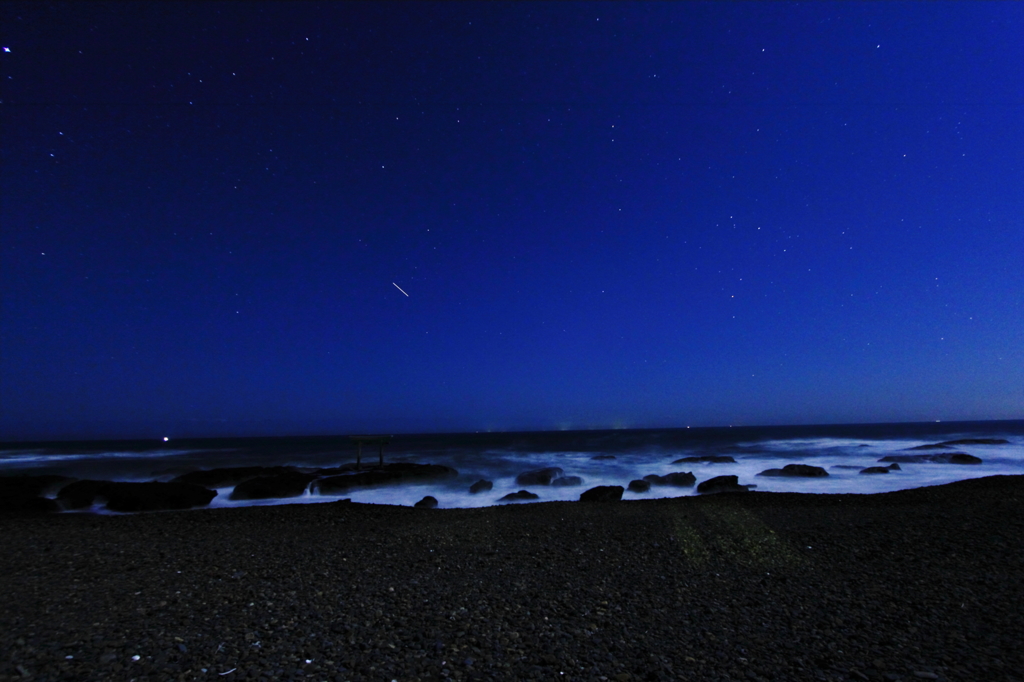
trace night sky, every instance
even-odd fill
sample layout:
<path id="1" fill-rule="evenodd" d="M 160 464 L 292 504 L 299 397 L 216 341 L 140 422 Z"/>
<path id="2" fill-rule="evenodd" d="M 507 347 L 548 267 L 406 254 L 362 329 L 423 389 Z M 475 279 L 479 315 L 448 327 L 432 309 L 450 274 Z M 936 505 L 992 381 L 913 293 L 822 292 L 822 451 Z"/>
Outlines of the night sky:
<path id="1" fill-rule="evenodd" d="M 7 3 L 0 5 L 2 162 L 0 256 L 0 437 L 10 439 L 422 432 L 998 419 L 1024 418 L 1024 3 L 359 3 Z"/>

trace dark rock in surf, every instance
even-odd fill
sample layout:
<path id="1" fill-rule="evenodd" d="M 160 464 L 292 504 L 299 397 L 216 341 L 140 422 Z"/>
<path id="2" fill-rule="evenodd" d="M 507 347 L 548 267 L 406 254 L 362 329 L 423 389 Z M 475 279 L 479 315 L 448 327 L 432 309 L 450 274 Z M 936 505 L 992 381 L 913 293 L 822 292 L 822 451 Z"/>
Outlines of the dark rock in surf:
<path id="1" fill-rule="evenodd" d="M 907 450 L 918 450 L 941 449 L 965 445 L 996 445 L 1009 444 L 1009 440 L 994 438 L 969 438 L 940 442 L 942 443 L 928 444 L 907 448 Z"/>
<path id="2" fill-rule="evenodd" d="M 698 493 L 706 494 L 732 492 L 746 492 L 751 488 L 756 486 L 738 484 L 738 477 L 733 475 L 715 477 L 701 483 L 697 487 Z"/>
<path id="3" fill-rule="evenodd" d="M 965 439 L 946 441 L 940 444 L 945 445 L 952 446 L 963 445 L 1000 445 L 1009 444 L 1009 441 L 1005 439 L 995 438 L 969 438 Z"/>
<path id="4" fill-rule="evenodd" d="M 331 494 L 345 491 L 355 488 L 375 486 L 412 481 L 440 480 L 457 476 L 458 472 L 453 468 L 442 465 L 430 464 L 395 463 L 347 474 L 318 479 L 313 482 L 313 489 L 324 494 Z"/>
<path id="5" fill-rule="evenodd" d="M 613 460 L 617 457 L 613 455 L 597 455 L 592 457 L 591 456 L 591 460 Z"/>
<path id="6" fill-rule="evenodd" d="M 982 459 L 975 456 L 964 453 L 953 453 L 948 456 L 948 463 L 957 464 L 979 464 L 984 463 Z"/>
<path id="7" fill-rule="evenodd" d="M 924 463 L 931 462 L 934 455 L 889 455 L 878 459 L 877 461 L 882 462 L 916 463 Z"/>
<path id="8" fill-rule="evenodd" d="M 892 471 L 897 471 L 901 469 L 898 463 L 893 463 L 886 467 L 875 466 L 862 469 L 859 473 L 864 474 L 882 474 L 889 473 Z"/>
<path id="9" fill-rule="evenodd" d="M 789 464 L 780 469 L 771 469 L 760 472 L 757 476 L 792 477 L 825 477 L 829 475 L 824 468 L 815 466 L 800 464 Z"/>
<path id="10" fill-rule="evenodd" d="M 620 501 L 624 490 L 623 486 L 599 486 L 583 492 L 580 496 L 580 501 L 585 502 L 607 502 Z"/>
<path id="11" fill-rule="evenodd" d="M 859 470 L 863 468 L 861 465 L 834 465 L 829 468 L 834 469 L 848 469 L 852 470 L 855 469 Z"/>
<path id="12" fill-rule="evenodd" d="M 243 500 L 284 498 L 300 496 L 304 493 L 315 475 L 296 472 L 290 472 L 271 476 L 261 476 L 244 481 L 236 486 L 230 495 L 230 500 Z"/>
<path id="13" fill-rule="evenodd" d="M 911 455 L 891 455 L 883 457 L 877 461 L 882 462 L 915 463 L 940 463 L 963 464 L 979 464 L 984 463 L 982 459 L 966 453 L 947 453 Z"/>
<path id="14" fill-rule="evenodd" d="M 650 481 L 636 479 L 629 482 L 628 489 L 629 491 L 639 493 L 645 493 L 649 491 L 651 487 Z"/>
<path id="15" fill-rule="evenodd" d="M 168 482 L 112 482 L 100 489 L 99 496 L 107 498 L 106 508 L 113 511 L 124 512 L 133 512 L 167 510 L 180 510 L 206 506 L 217 496 L 217 492 L 195 484 Z"/>
<path id="16" fill-rule="evenodd" d="M 425 497 L 416 503 L 415 503 L 414 507 L 421 508 L 425 508 L 432 509 L 437 507 L 438 503 L 437 499 L 432 496 L 425 496 Z"/>
<path id="17" fill-rule="evenodd" d="M 472 494 L 476 494 L 482 492 L 490 491 L 493 487 L 493 482 L 488 480 L 481 479 L 470 486 L 469 491 Z"/>
<path id="18" fill-rule="evenodd" d="M 175 477 L 171 482 L 178 483 L 190 483 L 210 488 L 233 487 L 244 481 L 261 476 L 277 476 L 297 472 L 296 467 L 284 466 L 265 467 L 257 466 L 251 467 L 237 467 L 195 471 Z"/>
<path id="19" fill-rule="evenodd" d="M 664 485 L 679 487 L 690 487 L 696 484 L 696 478 L 692 472 L 672 472 L 661 477 Z"/>
<path id="20" fill-rule="evenodd" d="M 530 500 L 539 499 L 539 495 L 530 492 L 526 490 L 520 490 L 520 491 L 507 494 L 498 500 L 504 502 Z"/>
<path id="21" fill-rule="evenodd" d="M 552 480 L 562 476 L 563 470 L 558 467 L 548 467 L 541 469 L 528 471 L 522 473 L 517 476 L 516 481 L 517 485 L 550 485 Z"/>
<path id="22" fill-rule="evenodd" d="M 693 486 L 696 482 L 695 476 L 690 472 L 674 472 L 661 476 L 653 474 L 644 476 L 642 479 L 652 485 L 666 485 L 680 487 L 686 487 Z"/>
<path id="23" fill-rule="evenodd" d="M 550 485 L 554 487 L 577 486 L 582 485 L 583 481 L 581 477 L 577 476 L 565 476 L 553 479 Z"/>
<path id="24" fill-rule="evenodd" d="M 711 455 L 707 456 L 690 456 L 681 458 L 672 462 L 673 464 L 684 463 L 735 463 L 735 459 L 733 457 L 725 455 Z"/>

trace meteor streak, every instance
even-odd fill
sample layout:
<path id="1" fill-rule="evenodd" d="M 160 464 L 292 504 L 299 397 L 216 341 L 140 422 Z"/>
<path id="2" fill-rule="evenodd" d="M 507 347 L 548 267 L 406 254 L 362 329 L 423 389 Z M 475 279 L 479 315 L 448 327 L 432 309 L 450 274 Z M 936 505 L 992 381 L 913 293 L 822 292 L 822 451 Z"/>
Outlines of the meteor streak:
<path id="1" fill-rule="evenodd" d="M 403 290 L 397 284 L 393 282 L 393 285 L 402 293 L 408 297 L 409 295 Z"/>

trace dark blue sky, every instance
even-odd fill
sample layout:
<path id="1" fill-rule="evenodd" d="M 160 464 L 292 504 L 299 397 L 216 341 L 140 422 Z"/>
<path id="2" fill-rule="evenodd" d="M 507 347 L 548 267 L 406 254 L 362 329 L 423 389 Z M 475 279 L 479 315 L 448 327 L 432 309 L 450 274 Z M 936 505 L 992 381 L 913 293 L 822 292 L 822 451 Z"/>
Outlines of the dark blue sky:
<path id="1" fill-rule="evenodd" d="M 1022 418 L 1024 402 L 1024 3 L 598 3 L 360 4 L 7 2 L 0 6 L 2 153 L 0 260 L 0 438 L 306 434 Z"/>

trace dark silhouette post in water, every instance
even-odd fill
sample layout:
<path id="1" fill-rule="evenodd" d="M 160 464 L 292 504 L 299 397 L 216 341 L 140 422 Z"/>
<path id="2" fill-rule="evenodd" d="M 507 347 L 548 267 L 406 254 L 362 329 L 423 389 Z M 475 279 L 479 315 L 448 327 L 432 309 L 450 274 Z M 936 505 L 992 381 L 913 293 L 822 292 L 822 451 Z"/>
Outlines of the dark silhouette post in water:
<path id="1" fill-rule="evenodd" d="M 390 441 L 391 435 L 361 435 L 348 437 L 357 444 L 357 469 L 361 469 L 361 450 L 363 443 L 377 444 L 379 448 L 379 466 L 383 467 L 383 446 Z"/>

